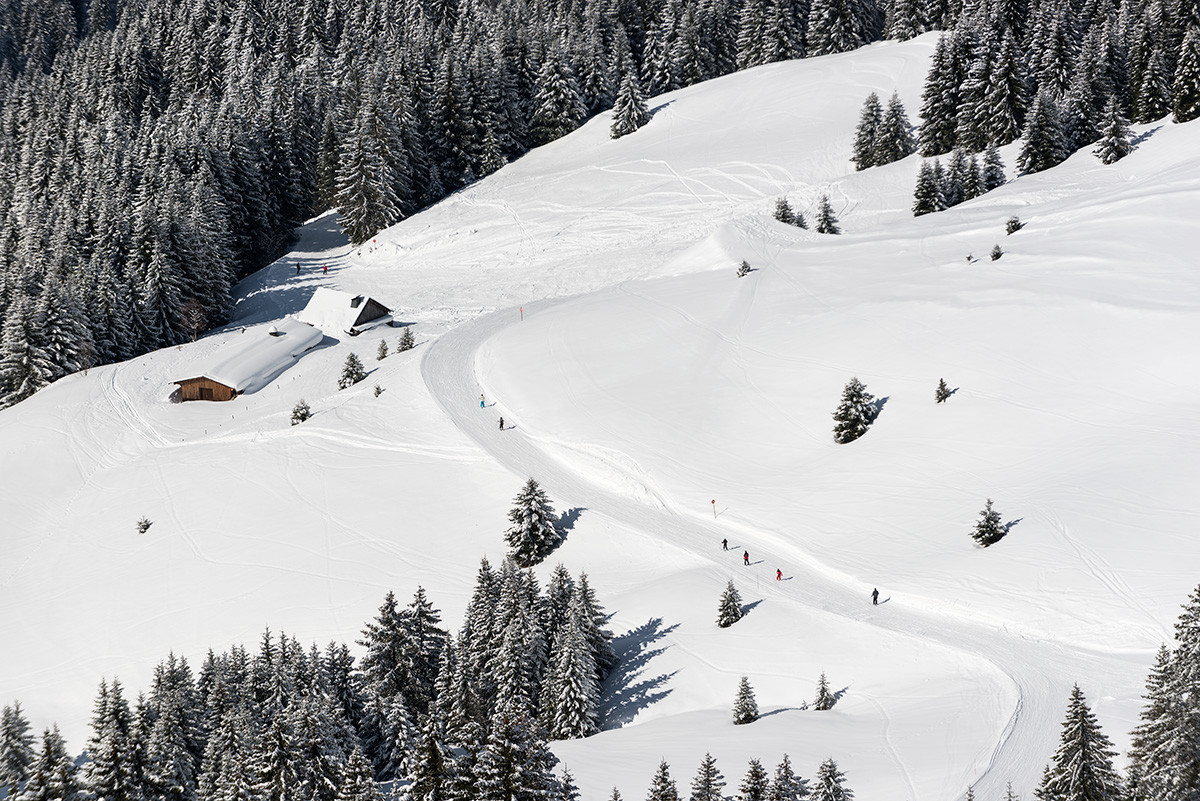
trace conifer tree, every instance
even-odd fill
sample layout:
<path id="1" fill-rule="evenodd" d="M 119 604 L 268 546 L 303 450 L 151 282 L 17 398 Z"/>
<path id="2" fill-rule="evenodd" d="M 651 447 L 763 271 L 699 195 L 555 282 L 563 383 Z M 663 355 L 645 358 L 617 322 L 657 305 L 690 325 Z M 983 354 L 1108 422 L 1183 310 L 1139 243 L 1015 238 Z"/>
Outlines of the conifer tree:
<path id="1" fill-rule="evenodd" d="M 610 133 L 611 138 L 616 139 L 634 132 L 645 125 L 651 119 L 647 104 L 635 71 L 629 68 L 623 78 L 613 106 Z"/>
<path id="2" fill-rule="evenodd" d="M 1130 154 L 1133 149 L 1131 131 L 1115 96 L 1111 96 L 1108 101 L 1101 126 L 1101 137 L 1093 152 L 1103 164 L 1112 164 Z"/>
<path id="3" fill-rule="evenodd" d="M 1172 111 L 1172 91 L 1168 58 L 1160 46 L 1155 46 L 1147 63 L 1136 98 L 1136 120 L 1141 123 L 1147 123 L 1160 119 Z"/>
<path id="4" fill-rule="evenodd" d="M 550 698 L 551 715 L 549 719 L 550 736 L 554 739 L 574 739 L 590 736 L 598 731 L 597 710 L 600 692 L 597 680 L 599 672 L 594 655 L 586 639 L 587 613 L 580 598 L 577 594 L 572 603 L 568 620 L 557 639 L 551 676 L 544 691 Z"/>
<path id="5" fill-rule="evenodd" d="M 1118 801 L 1123 798 L 1123 789 L 1120 777 L 1112 763 L 1115 752 L 1109 739 L 1101 730 L 1079 687 L 1075 684 L 1070 698 L 1058 748 L 1037 792 L 1038 797 L 1055 801 Z"/>
<path id="6" fill-rule="evenodd" d="M 18 801 L 78 801 L 82 791 L 74 758 L 67 750 L 64 741 L 56 726 L 44 730 L 41 748 L 30 765 L 26 784 L 20 792 L 14 795 L 10 785 L 8 798 L 14 798 Z"/>
<path id="7" fill-rule="evenodd" d="M 312 415 L 311 409 L 304 399 L 300 399 L 293 408 L 291 418 L 291 425 L 295 426 L 309 419 Z"/>
<path id="8" fill-rule="evenodd" d="M 1157 654 L 1146 683 L 1145 701 L 1138 725 L 1134 728 L 1129 756 L 1130 769 L 1129 794 L 1132 801 L 1144 801 L 1170 797 L 1175 790 L 1176 778 L 1174 746 L 1178 742 L 1177 733 L 1186 730 L 1182 713 L 1186 706 L 1181 698 L 1174 693 L 1174 671 L 1170 650 L 1163 644 Z"/>
<path id="9" fill-rule="evenodd" d="M 725 786 L 724 777 L 717 767 L 715 758 L 707 752 L 691 784 L 691 792 L 688 801 L 723 801 L 723 795 L 722 791 Z"/>
<path id="10" fill-rule="evenodd" d="M 770 790 L 770 778 L 759 760 L 753 758 L 749 764 L 747 772 L 740 786 L 737 801 L 768 801 Z"/>
<path id="11" fill-rule="evenodd" d="M 1004 145 L 1013 141 L 1021 135 L 1028 106 L 1028 94 L 1027 85 L 1023 72 L 1023 62 L 1016 37 L 1011 29 L 1006 31 L 1001 41 L 997 55 L 992 64 L 991 72 L 985 92 L 983 103 L 986 115 L 986 141 L 992 145 Z"/>
<path id="12" fill-rule="evenodd" d="M 966 185 L 969 162 L 967 155 L 961 148 L 956 148 L 947 163 L 946 171 L 940 184 L 942 192 L 942 200 L 946 208 L 955 206 L 967 199 Z"/>
<path id="13" fill-rule="evenodd" d="M 941 192 L 932 163 L 928 161 L 922 161 L 914 191 L 914 199 L 912 208 L 914 216 L 920 216 L 942 210 Z"/>
<path id="14" fill-rule="evenodd" d="M 819 676 L 813 708 L 819 711 L 825 711 L 830 709 L 836 704 L 837 700 L 836 696 L 831 690 L 824 672 Z"/>
<path id="15" fill-rule="evenodd" d="M 386 358 L 388 354 L 388 346 L 386 340 L 381 338 L 377 350 L 377 360 L 382 360 Z"/>
<path id="16" fill-rule="evenodd" d="M 111 685 L 101 682 L 92 723 L 93 734 L 88 742 L 87 751 L 92 760 L 84 766 L 84 787 L 89 794 L 104 801 L 142 801 L 144 786 L 139 754 L 140 746 L 133 716 L 125 699 L 119 681 L 114 679 Z"/>
<path id="17" fill-rule="evenodd" d="M 1052 97 L 1045 89 L 1038 93 L 1029 112 L 1023 134 L 1021 147 L 1018 157 L 1017 164 L 1022 173 L 1033 173 L 1042 171 L 1061 163 L 1068 154 L 1065 147 L 1062 128 L 1057 107 Z"/>
<path id="18" fill-rule="evenodd" d="M 939 378 L 938 386 L 935 392 L 935 399 L 937 403 L 942 403 L 950 398 L 952 393 L 943 378 Z"/>
<path id="19" fill-rule="evenodd" d="M 403 330 L 397 346 L 397 352 L 405 352 L 414 348 L 414 338 L 412 326 L 408 325 Z"/>
<path id="20" fill-rule="evenodd" d="M 721 597 L 718 610 L 717 625 L 723 628 L 728 628 L 743 617 L 743 606 L 741 596 L 730 579 Z"/>
<path id="21" fill-rule="evenodd" d="M 833 431 L 835 443 L 843 444 L 851 442 L 861 437 L 867 430 L 874 420 L 875 414 L 874 396 L 867 392 L 864 384 L 855 377 L 850 380 L 843 391 L 841 402 L 833 415 L 835 426 Z"/>
<path id="22" fill-rule="evenodd" d="M 883 117 L 882 107 L 877 93 L 872 92 L 867 96 L 860 114 L 860 119 L 856 129 L 852 152 L 851 160 L 860 171 L 876 165 L 876 140 Z"/>
<path id="23" fill-rule="evenodd" d="M 827 194 L 822 194 L 819 201 L 816 224 L 816 232 L 824 234 L 842 234 L 838 219 L 834 213 Z"/>
<path id="24" fill-rule="evenodd" d="M 338 790 L 337 801 L 384 801 L 378 785 L 373 778 L 370 765 L 360 750 L 356 748 L 350 753 L 347 763 L 344 778 Z M 413 794 L 406 796 L 416 801 L 434 801 L 441 796 L 432 797 Z"/>
<path id="25" fill-rule="evenodd" d="M 949 152 L 956 144 L 955 138 L 957 110 L 960 104 L 959 88 L 965 76 L 961 74 L 954 50 L 952 37 L 944 34 L 939 40 L 934 53 L 923 91 L 920 115 L 923 121 L 919 133 L 919 152 L 924 156 L 935 156 Z"/>
<path id="26" fill-rule="evenodd" d="M 791 225 L 795 225 L 795 214 L 791 206 L 785 197 L 781 197 L 777 199 L 773 215 L 776 220 Z"/>
<path id="27" fill-rule="evenodd" d="M 4 706 L 0 718 L 0 790 L 10 799 L 15 796 L 18 786 L 28 779 L 35 757 L 33 746 L 34 738 L 30 731 L 30 724 L 22 712 L 19 702 L 14 702 L 12 706 Z"/>
<path id="28" fill-rule="evenodd" d="M 652 781 L 646 801 L 680 801 L 676 783 L 670 775 L 668 763 L 663 759 L 660 763 Z"/>
<path id="29" fill-rule="evenodd" d="M 759 711 L 753 690 L 746 676 L 742 676 L 740 680 L 737 694 L 735 698 L 733 709 L 733 722 L 738 725 L 751 723 L 758 719 Z M 765 783 L 766 776 L 764 772 L 763 778 Z"/>
<path id="30" fill-rule="evenodd" d="M 366 376 L 366 371 L 360 359 L 354 353 L 350 353 L 346 358 L 342 372 L 338 382 L 338 389 L 345 389 L 363 380 Z"/>
<path id="31" fill-rule="evenodd" d="M 531 718 L 512 711 L 501 711 L 492 719 L 492 728 L 476 766 L 478 798 L 488 801 L 501 801 L 506 798 L 515 801 L 534 801 L 545 798 L 553 792 L 556 783 L 552 771 L 557 760 L 546 745 L 543 732 Z"/>
<path id="32" fill-rule="evenodd" d="M 1183 123 L 1200 117 L 1200 20 L 1192 19 L 1189 23 L 1180 50 L 1174 76 L 1173 91 L 1173 118 L 1176 123 Z"/>
<path id="33" fill-rule="evenodd" d="M 831 757 L 824 761 L 819 767 L 809 791 L 809 798 L 813 801 L 853 801 L 853 792 L 845 784 L 846 778 L 843 772 L 839 769 L 835 760 Z"/>
<path id="34" fill-rule="evenodd" d="M 514 499 L 514 506 L 507 516 L 512 525 L 505 534 L 505 538 L 510 547 L 509 555 L 519 566 L 526 567 L 539 563 L 562 542 L 562 536 L 556 526 L 556 516 L 546 494 L 534 479 L 530 478 L 522 490 Z"/>
<path id="35" fill-rule="evenodd" d="M 437 724 L 430 718 L 425 725 L 417 744 L 415 752 L 410 760 L 410 767 L 407 779 L 409 783 L 404 792 L 405 801 L 441 801 L 449 797 L 450 776 L 446 755 L 438 738 Z"/>
<path id="36" fill-rule="evenodd" d="M 776 768 L 768 794 L 768 801 L 800 801 L 808 796 L 808 791 L 803 780 L 794 773 L 789 755 L 785 753 L 782 760 Z"/>
<path id="37" fill-rule="evenodd" d="M 990 146 L 985 152 L 981 171 L 980 182 L 982 192 L 986 193 L 1006 183 L 1006 179 L 1003 162 L 999 153 L 995 146 Z"/>
<path id="38" fill-rule="evenodd" d="M 872 146 L 874 165 L 880 165 L 897 161 L 915 152 L 916 145 L 911 132 L 912 127 L 897 92 L 893 92 L 876 132 Z"/>
<path id="39" fill-rule="evenodd" d="M 1007 532 L 1001 521 L 1001 515 L 993 509 L 991 499 L 987 499 L 984 509 L 972 532 L 973 539 L 983 547 L 987 547 L 997 542 L 1004 537 Z"/>
<path id="40" fill-rule="evenodd" d="M 11 301 L 5 315 L 3 330 L 0 339 L 0 407 L 12 405 L 30 396 L 54 380 L 56 367 L 40 343 L 33 309 L 25 292 L 17 291 L 16 301 Z"/>
<path id="41" fill-rule="evenodd" d="M 560 53 L 552 53 L 545 58 L 537 77 L 532 119 L 533 133 L 538 144 L 546 144 L 570 133 L 585 119 L 587 112 L 574 74 Z"/>

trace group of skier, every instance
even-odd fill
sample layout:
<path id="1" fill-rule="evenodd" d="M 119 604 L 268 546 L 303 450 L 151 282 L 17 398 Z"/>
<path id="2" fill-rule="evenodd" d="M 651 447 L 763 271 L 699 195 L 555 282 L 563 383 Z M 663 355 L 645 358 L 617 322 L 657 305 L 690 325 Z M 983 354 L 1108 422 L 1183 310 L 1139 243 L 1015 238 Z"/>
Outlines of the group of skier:
<path id="1" fill-rule="evenodd" d="M 871 595 L 873 605 L 878 605 L 879 592 L 877 588 L 873 588 Z M 743 564 L 750 567 L 750 556 L 748 550 L 743 550 Z M 775 577 L 776 581 L 783 581 L 783 574 L 781 569 L 777 568 Z M 727 537 L 721 540 L 722 549 L 726 551 L 729 550 Z"/>

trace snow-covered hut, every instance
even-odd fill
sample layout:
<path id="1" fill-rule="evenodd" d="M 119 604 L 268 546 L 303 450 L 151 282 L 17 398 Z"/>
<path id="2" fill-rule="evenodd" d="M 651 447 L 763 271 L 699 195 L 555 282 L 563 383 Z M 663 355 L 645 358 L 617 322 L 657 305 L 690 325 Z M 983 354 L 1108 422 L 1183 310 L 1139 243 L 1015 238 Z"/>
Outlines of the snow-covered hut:
<path id="1" fill-rule="evenodd" d="M 201 365 L 196 377 L 175 381 L 181 388 L 182 400 L 206 400 L 225 401 L 245 392 L 254 392 L 270 383 L 273 379 L 293 364 L 301 355 L 319 344 L 324 336 L 320 329 L 287 318 L 271 328 L 257 327 L 235 336 L 230 344 L 216 353 L 208 363 Z"/>
<path id="2" fill-rule="evenodd" d="M 353 336 L 372 327 L 389 323 L 392 319 L 390 309 L 369 296 L 357 295 L 322 287 L 316 290 L 306 306 L 295 318 L 302 322 L 332 332 L 344 332 Z"/>

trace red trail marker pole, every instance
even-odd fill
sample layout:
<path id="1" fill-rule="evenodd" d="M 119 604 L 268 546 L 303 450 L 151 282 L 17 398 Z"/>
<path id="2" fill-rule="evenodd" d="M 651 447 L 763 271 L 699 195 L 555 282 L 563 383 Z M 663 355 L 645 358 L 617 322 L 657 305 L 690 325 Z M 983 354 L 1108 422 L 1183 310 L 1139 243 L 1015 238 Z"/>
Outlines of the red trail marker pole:
<path id="1" fill-rule="evenodd" d="M 714 498 L 711 502 L 713 506 L 714 518 L 715 520 L 717 517 L 717 512 L 715 506 L 716 502 Z"/>

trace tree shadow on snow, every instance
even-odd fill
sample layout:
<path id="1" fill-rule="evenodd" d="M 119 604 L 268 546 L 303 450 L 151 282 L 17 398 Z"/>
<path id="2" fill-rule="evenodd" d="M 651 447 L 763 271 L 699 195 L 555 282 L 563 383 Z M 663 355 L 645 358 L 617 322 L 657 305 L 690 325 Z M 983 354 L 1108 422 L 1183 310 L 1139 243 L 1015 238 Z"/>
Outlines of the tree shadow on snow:
<path id="1" fill-rule="evenodd" d="M 1010 534 L 1011 529 L 1018 525 L 1024 518 L 1018 518 L 1003 524 L 1003 531 L 1006 536 L 1009 532 Z"/>
<path id="2" fill-rule="evenodd" d="M 1131 143 L 1134 147 L 1139 146 L 1160 130 L 1161 130 L 1163 126 L 1158 126 L 1147 131 L 1132 139 Z"/>
<path id="3" fill-rule="evenodd" d="M 890 396 L 885 396 L 876 399 L 872 405 L 873 409 L 871 418 L 872 422 L 877 419 L 890 399 Z"/>
<path id="4" fill-rule="evenodd" d="M 742 616 L 744 617 L 750 613 L 750 611 L 762 603 L 761 599 L 747 604 L 743 604 L 741 608 Z"/>
<path id="5" fill-rule="evenodd" d="M 844 695 L 846 695 L 849 689 L 848 685 L 833 693 L 834 698 L 836 702 L 840 702 Z"/>
<path id="6" fill-rule="evenodd" d="M 666 686 L 675 672 L 643 678 L 643 674 L 650 660 L 667 650 L 665 646 L 654 646 L 677 628 L 678 623 L 665 627 L 661 618 L 652 618 L 644 624 L 614 639 L 613 646 L 620 661 L 605 680 L 602 692 L 602 700 L 598 711 L 602 729 L 614 729 L 632 721 L 638 712 L 668 695 L 672 690 Z"/>
<path id="7" fill-rule="evenodd" d="M 574 507 L 568 510 L 565 510 L 561 513 L 556 525 L 557 530 L 564 535 L 573 528 L 580 516 L 587 509 L 584 507 Z"/>
<path id="8" fill-rule="evenodd" d="M 776 709 L 774 709 L 768 712 L 759 713 L 759 719 L 788 712 L 794 712 L 803 711 L 803 709 L 799 707 L 783 707 Z"/>

